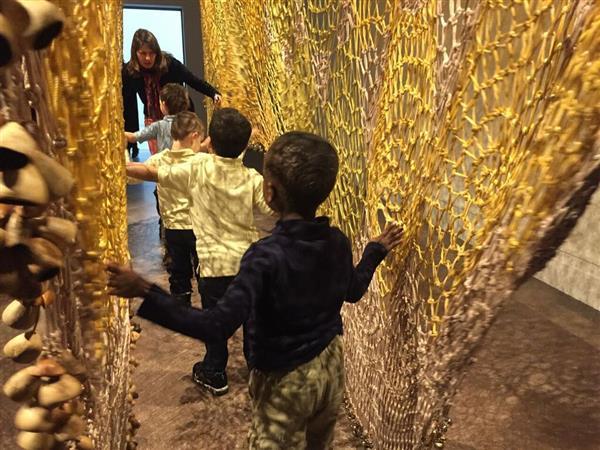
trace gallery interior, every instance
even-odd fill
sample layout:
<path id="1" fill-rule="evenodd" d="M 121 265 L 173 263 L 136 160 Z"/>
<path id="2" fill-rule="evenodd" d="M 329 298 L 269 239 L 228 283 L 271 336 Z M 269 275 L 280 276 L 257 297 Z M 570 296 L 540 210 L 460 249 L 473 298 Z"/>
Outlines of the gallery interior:
<path id="1" fill-rule="evenodd" d="M 600 85 L 600 2 L 587 0 L 0 0 L 0 340 L 3 346 L 0 367 L 0 449 L 196 450 L 278 448 L 504 450 L 600 449 Z"/>

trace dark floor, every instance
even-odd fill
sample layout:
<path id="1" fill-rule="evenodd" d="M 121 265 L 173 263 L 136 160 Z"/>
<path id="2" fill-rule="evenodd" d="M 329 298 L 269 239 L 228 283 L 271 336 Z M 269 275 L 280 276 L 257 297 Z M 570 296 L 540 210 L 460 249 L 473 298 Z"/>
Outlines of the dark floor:
<path id="1" fill-rule="evenodd" d="M 470 368 L 452 410 L 453 422 L 445 449 L 452 450 L 491 450 L 600 449 L 600 313 L 533 279 L 524 286 L 508 301 L 482 346 L 476 363 Z M 198 389 L 190 380 L 191 365 L 203 355 L 202 344 L 140 320 L 143 330 L 136 352 L 140 364 L 134 376 L 140 396 L 136 406 L 136 414 L 142 424 L 137 437 L 141 450 L 186 449 L 245 449 L 250 414 L 246 385 L 247 372 L 243 360 L 239 333 L 232 339 L 229 369 L 231 392 L 218 400 Z M 161 256 L 158 244 L 157 222 L 151 184 L 129 186 L 130 218 L 130 246 L 135 268 L 166 287 L 166 278 L 160 265 Z M 16 449 L 11 422 L 16 408 L 10 401 L 2 397 L 0 403 L 0 449 Z M 335 449 L 360 449 L 344 417 L 337 428 Z M 14 369 L 13 363 L 3 358 L 0 368 L 0 379 L 5 380 Z M 2 343 L 14 333 L 3 326 L 0 332 Z"/>

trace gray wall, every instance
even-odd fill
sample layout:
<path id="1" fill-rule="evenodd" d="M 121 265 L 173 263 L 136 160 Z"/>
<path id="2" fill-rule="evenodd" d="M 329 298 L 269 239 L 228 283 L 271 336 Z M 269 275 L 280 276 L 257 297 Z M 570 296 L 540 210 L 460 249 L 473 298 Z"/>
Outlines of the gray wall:
<path id="1" fill-rule="evenodd" d="M 545 269 L 537 275 L 537 278 L 600 311 L 600 189 L 594 195 L 588 207 L 569 237 L 559 249 L 555 258 L 551 260 Z"/>
<path id="2" fill-rule="evenodd" d="M 177 7 L 182 9 L 183 13 L 184 49 L 186 66 L 199 78 L 204 79 L 203 67 L 203 53 L 200 9 L 198 0 L 137 0 L 129 1 L 125 0 L 124 7 L 146 7 L 150 6 L 161 7 Z M 189 92 L 199 116 L 206 122 L 206 111 L 204 105 L 205 96 L 189 88 Z M 219 88 L 215 80 L 206 80 L 212 85 Z M 125 43 L 127 49 L 131 43 Z"/>

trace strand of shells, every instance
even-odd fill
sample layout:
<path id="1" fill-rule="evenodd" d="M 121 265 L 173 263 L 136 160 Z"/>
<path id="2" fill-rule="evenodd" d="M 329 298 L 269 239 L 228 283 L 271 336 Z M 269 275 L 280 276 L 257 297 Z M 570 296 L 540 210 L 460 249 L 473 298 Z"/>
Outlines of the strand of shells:
<path id="1" fill-rule="evenodd" d="M 134 366 L 129 364 L 130 334 L 128 308 L 107 295 L 103 279 L 102 263 L 105 258 L 121 260 L 127 258 L 124 190 L 115 176 L 120 174 L 122 154 L 114 144 L 123 125 L 112 114 L 118 110 L 120 57 L 120 23 L 121 1 L 81 3 L 75 0 L 3 0 L 0 4 L 0 50 L 0 292 L 15 298 L 3 312 L 3 322 L 23 332 L 6 344 L 5 353 L 17 361 L 31 365 L 13 375 L 4 385 L 5 394 L 22 404 L 15 418 L 15 425 L 20 430 L 16 442 L 23 449 L 68 448 L 135 448 L 134 433 L 139 424 L 130 413 L 136 393 L 128 383 Z M 109 55 L 107 62 L 94 48 L 100 48 Z M 116 405 L 122 414 L 110 413 Z M 120 159 L 109 152 L 114 147 Z M 89 59 L 100 63 L 88 64 Z"/>
<path id="2" fill-rule="evenodd" d="M 18 430 L 17 445 L 26 450 L 39 450 L 65 447 L 70 441 L 80 449 L 94 449 L 93 441 L 85 435 L 86 423 L 83 418 L 84 410 L 78 398 L 82 394 L 86 370 L 68 350 L 62 353 L 60 361 L 45 354 L 42 339 L 37 331 L 42 311 L 53 306 L 55 295 L 50 282 L 65 268 L 65 252 L 76 243 L 78 226 L 70 220 L 48 214 L 50 204 L 58 201 L 72 190 L 74 180 L 69 171 L 41 150 L 42 144 L 29 102 L 17 96 L 23 89 L 9 89 L 21 85 L 17 63 L 22 62 L 22 54 L 46 48 L 62 29 L 64 17 L 61 11 L 49 2 L 30 2 L 8 1 L 0 6 L 0 40 L 5 41 L 0 56 L 0 65 L 9 67 L 3 68 L 3 115 L 0 130 L 0 261 L 0 293 L 14 297 L 2 313 L 2 323 L 22 332 L 7 342 L 3 349 L 4 355 L 17 363 L 30 364 L 37 361 L 12 375 L 3 385 L 4 395 L 21 404 L 13 422 Z M 17 118 L 29 120 L 21 122 Z"/>

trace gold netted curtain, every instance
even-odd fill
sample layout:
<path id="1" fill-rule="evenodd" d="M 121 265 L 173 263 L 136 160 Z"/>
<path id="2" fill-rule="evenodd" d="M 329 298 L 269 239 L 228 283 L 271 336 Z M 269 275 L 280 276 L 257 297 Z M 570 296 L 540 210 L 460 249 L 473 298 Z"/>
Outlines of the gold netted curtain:
<path id="1" fill-rule="evenodd" d="M 80 398 L 83 404 L 86 430 L 82 433 L 92 438 L 96 449 L 131 449 L 133 429 L 129 419 L 132 401 L 130 390 L 130 330 L 128 305 L 107 295 L 104 263 L 108 260 L 124 262 L 128 259 L 122 111 L 120 72 L 122 61 L 122 4 L 120 0 L 102 1 L 52 0 L 65 13 L 66 21 L 62 33 L 46 51 L 27 51 L 18 62 L 1 70 L 0 77 L 0 100 L 2 107 L 2 121 L 33 121 L 40 137 L 43 151 L 56 159 L 69 170 L 75 179 L 75 186 L 69 196 L 49 206 L 49 214 L 76 221 L 79 229 L 77 244 L 73 249 L 65 249 L 65 267 L 49 287 L 56 300 L 44 310 L 42 329 L 45 355 L 59 357 L 67 350 L 85 367 L 84 391 Z"/>
<path id="2" fill-rule="evenodd" d="M 348 397 L 351 408 L 376 449 L 410 449 L 442 444 L 450 402 L 473 352 L 509 293 L 545 264 L 568 234 L 599 182 L 600 150 L 596 138 L 600 124 L 600 4 L 589 0 L 268 0 L 200 0 L 206 79 L 215 81 L 225 96 L 225 104 L 237 107 L 251 118 L 258 139 L 267 146 L 282 132 L 296 129 L 316 132 L 334 142 L 342 161 L 337 187 L 323 209 L 351 238 L 357 255 L 385 221 L 400 221 L 406 229 L 404 243 L 380 270 L 363 302 L 344 310 Z"/>

